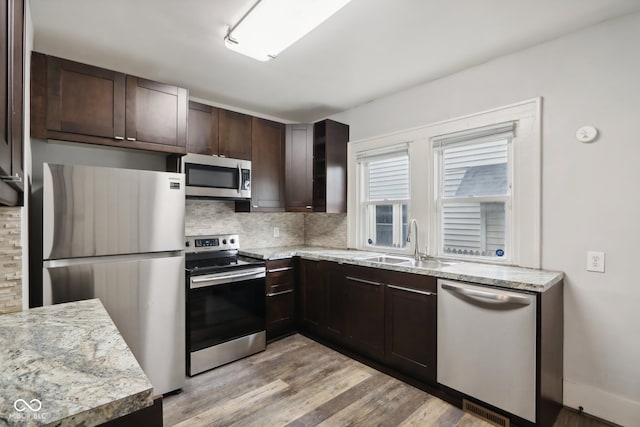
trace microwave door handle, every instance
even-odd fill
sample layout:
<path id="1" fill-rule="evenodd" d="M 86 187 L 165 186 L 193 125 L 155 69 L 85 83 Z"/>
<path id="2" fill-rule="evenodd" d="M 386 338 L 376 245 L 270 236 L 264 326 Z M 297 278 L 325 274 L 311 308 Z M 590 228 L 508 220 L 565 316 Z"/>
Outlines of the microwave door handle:
<path id="1" fill-rule="evenodd" d="M 241 194 L 242 186 L 242 170 L 240 165 L 239 163 L 237 167 L 238 171 L 238 189 L 237 187 L 238 194 Z"/>

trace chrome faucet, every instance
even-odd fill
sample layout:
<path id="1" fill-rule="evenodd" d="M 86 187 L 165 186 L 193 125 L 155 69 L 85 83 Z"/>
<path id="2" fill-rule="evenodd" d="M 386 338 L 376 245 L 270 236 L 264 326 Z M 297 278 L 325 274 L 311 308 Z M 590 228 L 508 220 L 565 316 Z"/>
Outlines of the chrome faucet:
<path id="1" fill-rule="evenodd" d="M 414 252 L 414 257 L 416 261 L 420 261 L 420 257 L 418 239 L 418 224 L 416 219 L 415 218 L 410 220 L 410 222 L 408 226 L 408 232 L 406 240 L 407 242 L 411 242 L 411 231 L 412 225 L 416 224 L 415 225 L 415 231 Z"/>

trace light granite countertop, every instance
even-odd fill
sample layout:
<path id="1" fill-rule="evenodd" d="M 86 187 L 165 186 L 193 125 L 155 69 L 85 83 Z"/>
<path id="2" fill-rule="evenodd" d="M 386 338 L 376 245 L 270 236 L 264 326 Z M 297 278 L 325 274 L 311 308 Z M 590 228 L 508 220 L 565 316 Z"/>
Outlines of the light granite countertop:
<path id="1" fill-rule="evenodd" d="M 564 274 L 560 272 L 509 266 L 469 262 L 456 262 L 428 268 L 393 264 L 388 264 L 362 259 L 369 256 L 380 255 L 382 253 L 345 249 L 338 249 L 308 246 L 294 246 L 290 247 L 280 247 L 241 249 L 240 254 L 247 256 L 267 260 L 274 260 L 298 256 L 305 259 L 316 260 L 323 260 L 411 273 L 480 284 L 497 287 L 538 292 L 544 292 L 563 280 Z"/>
<path id="2" fill-rule="evenodd" d="M 9 425 L 31 426 L 50 425 L 57 426 L 96 425 L 152 405 L 152 386 L 98 298 L 89 300 L 42 307 L 0 316 L 0 426 Z"/>

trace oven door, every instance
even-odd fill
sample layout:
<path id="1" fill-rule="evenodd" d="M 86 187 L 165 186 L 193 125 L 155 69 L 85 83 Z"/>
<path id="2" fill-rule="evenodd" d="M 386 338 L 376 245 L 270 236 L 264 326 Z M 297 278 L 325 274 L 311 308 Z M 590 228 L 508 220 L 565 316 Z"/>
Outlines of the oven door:
<path id="1" fill-rule="evenodd" d="M 186 196 L 234 199 L 250 199 L 251 195 L 251 162 L 246 160 L 228 158 L 195 154 L 186 154 L 182 160 L 182 169 L 186 178 Z"/>
<path id="2" fill-rule="evenodd" d="M 189 277 L 189 288 L 187 298 L 187 349 L 190 354 L 188 372 L 192 375 L 221 365 L 264 349 L 264 340 L 266 323 L 265 312 L 265 267 L 229 270 L 224 272 L 199 276 Z"/>

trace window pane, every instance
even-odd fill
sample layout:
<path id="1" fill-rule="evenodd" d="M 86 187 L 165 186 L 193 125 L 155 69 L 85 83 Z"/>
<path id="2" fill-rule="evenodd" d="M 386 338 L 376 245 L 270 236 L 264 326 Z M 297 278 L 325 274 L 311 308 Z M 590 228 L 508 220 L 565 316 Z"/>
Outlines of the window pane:
<path id="1" fill-rule="evenodd" d="M 375 245 L 382 246 L 393 246 L 393 205 L 377 205 L 375 208 L 375 216 L 376 220 L 375 225 Z"/>
<path id="2" fill-rule="evenodd" d="M 508 174 L 507 170 L 508 154 L 508 139 L 499 139 L 501 140 L 460 143 L 447 145 L 443 148 L 443 192 L 445 198 L 500 195 L 508 195 Z"/>
<path id="3" fill-rule="evenodd" d="M 406 247 L 407 222 L 408 220 L 407 204 L 382 204 L 378 205 L 369 205 L 368 212 L 369 223 L 367 229 L 369 232 L 366 238 L 368 245 L 387 247 Z"/>
<path id="4" fill-rule="evenodd" d="M 408 208 L 407 204 L 403 204 L 401 207 L 402 213 L 402 228 L 401 243 L 401 247 L 405 248 L 407 244 L 408 226 Z"/>
<path id="5" fill-rule="evenodd" d="M 443 209 L 443 253 L 453 255 L 465 255 L 504 258 L 506 241 L 505 224 L 505 202 L 492 202 L 486 203 L 444 204 Z"/>

